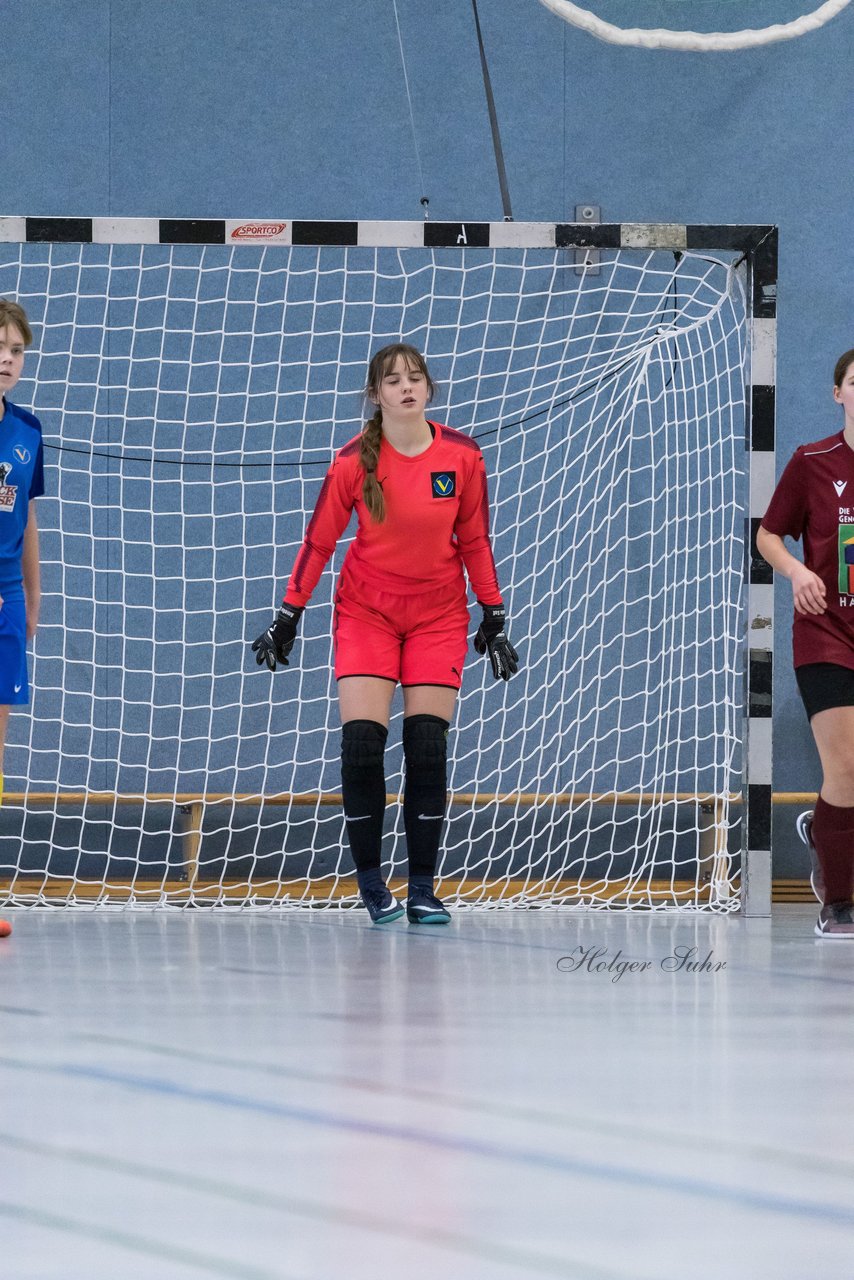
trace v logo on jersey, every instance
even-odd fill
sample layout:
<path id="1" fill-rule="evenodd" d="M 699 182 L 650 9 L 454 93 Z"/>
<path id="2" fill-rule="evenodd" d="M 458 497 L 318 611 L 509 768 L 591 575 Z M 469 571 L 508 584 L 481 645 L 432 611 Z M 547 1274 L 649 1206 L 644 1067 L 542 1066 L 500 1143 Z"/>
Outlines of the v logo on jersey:
<path id="1" fill-rule="evenodd" d="M 432 496 L 435 498 L 450 498 L 456 496 L 456 490 L 455 486 L 456 476 L 456 471 L 450 472 L 437 472 L 431 473 Z"/>
<path id="2" fill-rule="evenodd" d="M 847 485 L 847 481 L 834 481 L 833 485 L 837 495 L 837 497 L 841 497 Z"/>

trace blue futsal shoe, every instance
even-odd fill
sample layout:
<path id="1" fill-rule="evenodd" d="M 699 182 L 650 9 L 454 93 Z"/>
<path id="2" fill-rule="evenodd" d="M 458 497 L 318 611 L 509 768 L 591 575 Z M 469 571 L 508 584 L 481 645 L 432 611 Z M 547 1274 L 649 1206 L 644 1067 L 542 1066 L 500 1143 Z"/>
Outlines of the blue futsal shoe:
<path id="1" fill-rule="evenodd" d="M 409 892 L 406 909 L 409 922 L 415 924 L 446 924 L 450 922 L 450 914 L 439 899 L 428 888 L 411 886 Z"/>
<path id="2" fill-rule="evenodd" d="M 373 923 L 378 924 L 386 924 L 400 918 L 404 912 L 404 908 L 392 895 L 386 885 L 379 887 L 370 887 L 360 888 L 360 895 Z"/>

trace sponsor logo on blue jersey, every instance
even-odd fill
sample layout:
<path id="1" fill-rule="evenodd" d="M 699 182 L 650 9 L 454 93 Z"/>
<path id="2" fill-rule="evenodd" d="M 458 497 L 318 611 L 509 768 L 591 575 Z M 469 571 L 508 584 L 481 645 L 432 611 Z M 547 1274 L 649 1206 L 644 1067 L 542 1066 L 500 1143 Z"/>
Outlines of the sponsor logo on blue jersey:
<path id="1" fill-rule="evenodd" d="M 454 470 L 449 472 L 431 472 L 432 494 L 434 498 L 450 498 L 455 496 L 456 490 L 456 474 Z"/>
<path id="2" fill-rule="evenodd" d="M 17 486 L 6 484 L 13 469 L 10 463 L 3 461 L 0 465 L 0 513 L 14 511 L 17 493 Z"/>
<path id="3" fill-rule="evenodd" d="M 28 518 L 29 499 L 44 493 L 43 466 L 40 423 L 33 415 L 6 400 L 0 426 L 0 596 L 7 597 L 22 584 L 22 560 L 24 536 Z M 14 695 L 11 683 L 6 687 L 10 698 Z"/>

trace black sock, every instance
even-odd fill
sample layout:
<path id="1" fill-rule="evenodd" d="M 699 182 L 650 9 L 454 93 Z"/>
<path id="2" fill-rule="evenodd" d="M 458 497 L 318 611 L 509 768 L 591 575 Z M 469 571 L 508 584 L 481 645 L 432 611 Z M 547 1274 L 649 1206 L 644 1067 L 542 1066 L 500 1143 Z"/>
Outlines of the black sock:
<path id="1" fill-rule="evenodd" d="M 357 870 L 357 880 L 360 891 L 371 890 L 377 890 L 386 887 L 381 870 L 378 866 Z"/>
<path id="2" fill-rule="evenodd" d="M 413 890 L 423 890 L 433 894 L 434 888 L 434 875 L 414 875 L 410 872 L 408 884 L 410 894 Z"/>
<path id="3" fill-rule="evenodd" d="M 342 734 L 342 789 L 345 820 L 350 848 L 357 872 L 378 871 L 381 863 L 382 832 L 386 802 L 386 784 L 384 770 L 384 752 L 388 731 L 385 726 L 371 720 L 354 720 L 344 724 Z"/>
<path id="4" fill-rule="evenodd" d="M 439 717 L 428 715 L 416 715 L 404 718 L 403 739 L 406 768 L 403 811 L 408 853 L 410 883 L 432 888 L 443 830 L 447 795 L 447 741 L 449 722 Z"/>

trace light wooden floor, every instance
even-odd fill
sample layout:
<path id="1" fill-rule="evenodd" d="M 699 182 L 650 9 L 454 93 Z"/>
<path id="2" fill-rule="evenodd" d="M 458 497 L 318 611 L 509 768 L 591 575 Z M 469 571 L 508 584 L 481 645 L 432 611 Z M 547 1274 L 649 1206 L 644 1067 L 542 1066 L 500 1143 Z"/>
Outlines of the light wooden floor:
<path id="1" fill-rule="evenodd" d="M 776 906 L 772 920 L 550 911 L 458 913 L 449 929 L 370 928 L 361 912 L 245 913 L 11 912 L 16 932 L 0 945 L 0 1257 L 8 1280 L 166 1280 L 218 1276 L 263 1280 L 449 1276 L 450 1280 L 737 1280 L 795 1280 L 854 1275 L 854 945 L 815 940 L 813 906 Z M 667 964 L 678 948 L 695 948 L 701 972 Z M 602 961 L 646 965 L 636 972 L 595 971 Z"/>

